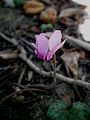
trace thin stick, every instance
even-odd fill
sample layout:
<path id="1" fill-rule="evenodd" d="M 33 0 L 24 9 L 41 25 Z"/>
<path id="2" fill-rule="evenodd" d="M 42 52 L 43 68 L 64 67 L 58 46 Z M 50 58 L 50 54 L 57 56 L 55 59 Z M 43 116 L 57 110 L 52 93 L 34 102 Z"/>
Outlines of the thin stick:
<path id="1" fill-rule="evenodd" d="M 77 39 L 73 37 L 71 37 L 67 35 L 64 36 L 68 41 L 70 44 L 70 41 L 74 43 L 79 46 L 88 51 L 90 51 L 90 43 Z"/>
<path id="2" fill-rule="evenodd" d="M 47 72 L 43 70 L 41 71 L 42 70 L 38 67 L 29 59 L 27 57 L 25 54 L 21 53 L 20 55 L 19 53 L 19 58 L 23 60 L 28 66 L 36 72 L 43 76 L 44 77 L 54 77 L 54 73 L 52 72 Z M 58 73 L 56 73 L 56 78 L 60 81 L 67 82 L 65 83 L 72 84 L 85 87 L 90 90 L 90 83 L 83 81 L 79 80 L 75 80 L 71 78 L 66 77 Z"/>

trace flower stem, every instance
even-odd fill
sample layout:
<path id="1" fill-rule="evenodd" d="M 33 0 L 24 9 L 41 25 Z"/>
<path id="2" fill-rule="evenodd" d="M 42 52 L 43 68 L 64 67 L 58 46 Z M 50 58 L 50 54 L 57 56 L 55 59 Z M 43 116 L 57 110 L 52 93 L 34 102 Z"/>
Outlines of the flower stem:
<path id="1" fill-rule="evenodd" d="M 53 66 L 54 73 L 54 86 L 56 89 L 56 84 L 57 86 L 56 81 L 56 55 L 54 54 L 53 61 L 54 68 Z"/>

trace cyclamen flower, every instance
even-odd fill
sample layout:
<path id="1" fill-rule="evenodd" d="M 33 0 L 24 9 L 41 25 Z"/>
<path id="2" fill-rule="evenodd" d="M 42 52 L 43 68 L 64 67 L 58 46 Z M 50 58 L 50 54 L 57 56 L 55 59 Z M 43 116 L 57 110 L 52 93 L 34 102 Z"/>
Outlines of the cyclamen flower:
<path id="1" fill-rule="evenodd" d="M 35 53 L 37 56 L 39 58 L 43 60 L 48 60 L 52 59 L 53 56 L 58 49 L 62 47 L 65 42 L 65 39 L 62 43 L 61 41 L 62 37 L 62 34 L 60 30 L 56 30 L 49 39 L 47 38 L 45 33 L 41 33 L 40 35 L 35 35 L 36 39 L 36 43 L 34 44 L 33 44 L 35 48 Z"/>

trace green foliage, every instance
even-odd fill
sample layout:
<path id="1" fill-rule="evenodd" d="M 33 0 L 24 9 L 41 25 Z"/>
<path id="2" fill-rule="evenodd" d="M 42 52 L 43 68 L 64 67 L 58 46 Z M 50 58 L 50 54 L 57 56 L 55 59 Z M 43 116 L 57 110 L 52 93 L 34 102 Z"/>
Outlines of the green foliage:
<path id="1" fill-rule="evenodd" d="M 46 24 L 42 24 L 40 27 L 41 31 L 45 31 L 47 28 Z"/>
<path id="2" fill-rule="evenodd" d="M 53 25 L 51 24 L 41 24 L 40 28 L 42 32 L 46 31 L 47 30 L 52 30 L 53 29 Z"/>
<path id="3" fill-rule="evenodd" d="M 73 103 L 73 105 L 69 107 L 68 108 L 68 104 L 66 102 L 62 101 L 58 101 L 60 100 L 56 101 L 50 105 L 49 110 L 48 108 L 47 116 L 52 120 L 90 120 L 90 109 L 86 104 L 79 102 L 77 102 Z"/>
<path id="4" fill-rule="evenodd" d="M 15 5 L 18 6 L 22 6 L 24 4 L 25 0 L 14 0 Z"/>
<path id="5" fill-rule="evenodd" d="M 47 28 L 49 29 L 53 29 L 53 25 L 51 24 L 47 24 Z"/>

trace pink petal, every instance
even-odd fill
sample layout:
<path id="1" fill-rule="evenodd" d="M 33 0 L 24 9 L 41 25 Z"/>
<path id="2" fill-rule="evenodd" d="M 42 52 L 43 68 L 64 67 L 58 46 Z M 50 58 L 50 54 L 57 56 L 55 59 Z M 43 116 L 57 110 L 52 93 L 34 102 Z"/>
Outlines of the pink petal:
<path id="1" fill-rule="evenodd" d="M 48 52 L 47 56 L 47 60 L 50 60 L 53 56 L 57 50 L 63 46 L 66 40 L 64 40 L 64 41 L 56 46 L 51 50 Z"/>
<path id="2" fill-rule="evenodd" d="M 36 48 L 35 53 L 37 54 L 38 58 L 43 59 L 41 60 L 45 60 L 48 50 L 48 40 L 45 36 L 44 34 L 42 34 L 34 36 L 36 37 Z"/>
<path id="3" fill-rule="evenodd" d="M 39 35 L 47 36 L 47 34 L 46 33 L 42 33 Z"/>
<path id="4" fill-rule="evenodd" d="M 61 43 L 62 34 L 60 30 L 56 30 L 52 35 L 49 40 L 49 49 L 52 50 L 54 48 L 56 48 L 54 47 Z"/>

